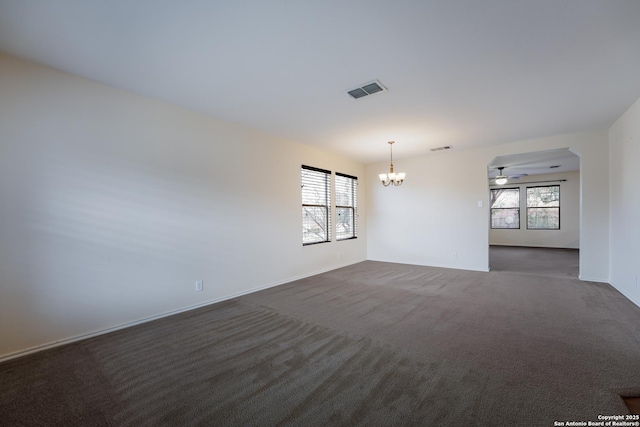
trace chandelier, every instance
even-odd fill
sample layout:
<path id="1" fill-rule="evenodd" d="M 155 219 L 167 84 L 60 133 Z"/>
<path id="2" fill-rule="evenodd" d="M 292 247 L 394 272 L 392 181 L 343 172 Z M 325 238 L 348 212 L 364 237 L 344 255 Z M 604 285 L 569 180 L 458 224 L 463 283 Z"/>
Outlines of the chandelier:
<path id="1" fill-rule="evenodd" d="M 405 178 L 406 174 L 404 173 L 394 173 L 394 168 L 392 160 L 392 146 L 395 141 L 389 141 L 388 143 L 390 146 L 390 170 L 388 174 L 378 174 L 382 184 L 386 187 L 393 183 L 394 186 L 398 186 L 402 184 Z"/>

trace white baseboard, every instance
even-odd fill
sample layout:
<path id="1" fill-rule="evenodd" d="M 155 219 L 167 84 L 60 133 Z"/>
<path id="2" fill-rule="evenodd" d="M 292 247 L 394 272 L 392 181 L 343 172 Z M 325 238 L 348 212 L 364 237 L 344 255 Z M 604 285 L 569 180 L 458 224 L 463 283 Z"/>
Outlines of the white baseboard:
<path id="1" fill-rule="evenodd" d="M 166 317 L 196 309 L 266 289 L 316 275 L 358 263 L 365 260 L 354 261 L 327 268 L 264 285 L 197 304 L 165 312 L 115 326 L 86 333 L 58 340 L 0 356 L 0 363 L 6 361 L 42 351 L 79 341 L 113 332 L 149 322 Z"/>
<path id="2" fill-rule="evenodd" d="M 455 266 L 447 265 L 426 264 L 417 262 L 397 261 L 385 259 L 385 260 L 382 259 L 368 258 L 368 261 L 381 262 L 392 263 L 396 264 L 409 265 L 424 267 L 443 268 L 448 269 L 468 271 L 488 272 L 491 270 L 488 268 L 475 268 L 467 267 L 456 265 Z"/>
<path id="3" fill-rule="evenodd" d="M 640 299 L 638 299 L 630 294 L 622 288 L 616 285 L 615 283 L 611 282 L 611 286 L 612 286 L 619 292 L 632 302 L 639 307 L 640 307 Z"/>
<path id="4" fill-rule="evenodd" d="M 579 275 L 578 278 L 582 281 L 587 281 L 601 283 L 605 283 L 609 284 L 609 280 L 607 279 L 595 278 L 591 278 Z"/>

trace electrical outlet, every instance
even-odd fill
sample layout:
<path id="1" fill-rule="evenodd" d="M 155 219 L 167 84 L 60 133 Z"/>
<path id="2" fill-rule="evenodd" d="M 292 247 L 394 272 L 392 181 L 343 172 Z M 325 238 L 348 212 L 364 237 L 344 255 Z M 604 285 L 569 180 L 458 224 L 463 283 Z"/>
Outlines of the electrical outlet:
<path id="1" fill-rule="evenodd" d="M 201 280 L 197 281 L 196 282 L 196 287 L 195 291 L 198 292 L 204 291 L 203 290 L 203 281 Z"/>
<path id="2" fill-rule="evenodd" d="M 452 254 L 452 258 L 455 259 L 457 259 L 458 255 L 457 252 L 453 252 Z"/>

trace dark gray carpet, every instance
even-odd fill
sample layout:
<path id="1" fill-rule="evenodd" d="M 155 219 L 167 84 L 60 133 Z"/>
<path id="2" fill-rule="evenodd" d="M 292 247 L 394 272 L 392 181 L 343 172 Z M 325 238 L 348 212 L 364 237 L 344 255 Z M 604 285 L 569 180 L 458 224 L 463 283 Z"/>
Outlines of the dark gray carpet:
<path id="1" fill-rule="evenodd" d="M 496 271 L 538 275 L 536 276 L 567 278 L 577 278 L 579 273 L 579 250 L 575 249 L 549 248 L 518 247 L 508 246 L 497 246 L 495 245 L 490 247 L 490 271 Z"/>
<path id="2" fill-rule="evenodd" d="M 0 425 L 124 425 L 308 426 L 473 425 L 548 426 L 556 420 L 597 420 L 598 414 L 628 414 L 620 395 L 640 395 L 640 309 L 608 285 L 585 282 L 574 279 L 495 271 L 484 273 L 368 261 L 150 323 L 0 364 Z"/>

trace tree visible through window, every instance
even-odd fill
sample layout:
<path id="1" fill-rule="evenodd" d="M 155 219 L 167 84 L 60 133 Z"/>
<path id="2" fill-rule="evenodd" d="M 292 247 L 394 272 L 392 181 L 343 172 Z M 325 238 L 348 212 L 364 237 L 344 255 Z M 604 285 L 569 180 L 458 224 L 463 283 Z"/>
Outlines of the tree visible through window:
<path id="1" fill-rule="evenodd" d="M 520 192 L 519 188 L 502 188 L 498 189 L 491 189 L 491 229 L 520 229 L 520 205 L 519 196 Z"/>
<path id="2" fill-rule="evenodd" d="M 311 167 L 303 165 L 301 171 L 302 197 L 302 231 L 303 237 L 302 241 L 304 245 L 326 242 L 330 242 L 330 182 L 331 172 L 326 170 Z"/>
<path id="3" fill-rule="evenodd" d="M 357 177 L 347 175 L 336 172 L 335 177 L 336 217 L 336 240 L 341 240 L 357 238 L 356 210 L 357 204 Z"/>
<path id="4" fill-rule="evenodd" d="M 556 230 L 560 229 L 560 185 L 527 187 L 527 229 L 552 230 Z"/>

